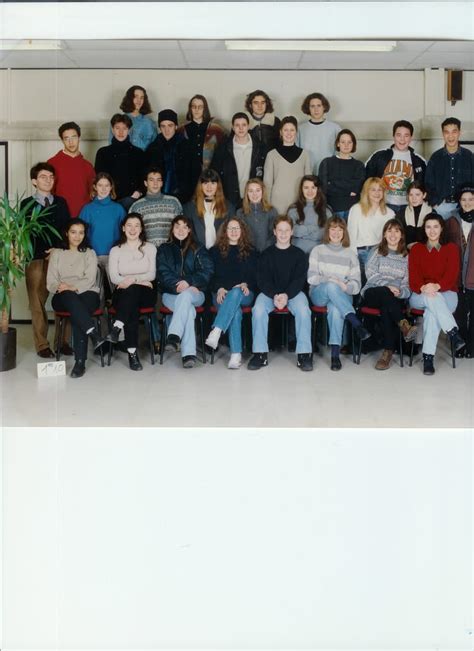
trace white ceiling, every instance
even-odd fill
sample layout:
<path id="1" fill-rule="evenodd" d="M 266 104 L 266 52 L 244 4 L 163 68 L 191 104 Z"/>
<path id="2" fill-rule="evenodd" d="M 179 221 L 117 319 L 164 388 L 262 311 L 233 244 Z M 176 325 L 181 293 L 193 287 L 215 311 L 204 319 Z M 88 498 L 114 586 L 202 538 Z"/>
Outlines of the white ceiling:
<path id="1" fill-rule="evenodd" d="M 90 68 L 143 69 L 268 69 L 303 70 L 318 69 L 329 70 L 333 69 L 358 70 L 378 69 L 397 70 L 418 70 L 426 68 L 451 68 L 467 70 L 474 70 L 474 41 L 448 41 L 404 40 L 398 41 L 395 50 L 387 53 L 275 51 L 226 51 L 223 40 L 61 40 L 62 49 L 58 51 L 0 51 L 0 68 L 24 69 L 29 68 L 63 68 L 86 69 Z"/>

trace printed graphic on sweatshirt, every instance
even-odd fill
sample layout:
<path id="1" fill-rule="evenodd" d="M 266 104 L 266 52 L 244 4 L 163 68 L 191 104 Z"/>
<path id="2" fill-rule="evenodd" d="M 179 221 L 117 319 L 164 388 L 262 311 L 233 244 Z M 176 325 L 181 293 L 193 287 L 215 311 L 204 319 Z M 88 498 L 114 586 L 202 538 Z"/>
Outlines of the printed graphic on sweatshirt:
<path id="1" fill-rule="evenodd" d="M 407 204 L 406 192 L 409 185 L 412 182 L 414 175 L 410 152 L 394 152 L 394 158 L 391 159 L 385 168 L 383 178 L 386 189 L 386 202 L 397 205 L 403 205 Z"/>

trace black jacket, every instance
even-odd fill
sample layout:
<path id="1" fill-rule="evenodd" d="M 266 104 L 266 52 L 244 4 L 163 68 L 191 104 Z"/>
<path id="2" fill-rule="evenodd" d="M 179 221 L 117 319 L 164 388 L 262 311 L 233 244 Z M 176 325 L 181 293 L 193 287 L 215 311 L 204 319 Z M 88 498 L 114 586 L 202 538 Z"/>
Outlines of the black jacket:
<path id="1" fill-rule="evenodd" d="M 390 148 L 374 152 L 370 158 L 366 161 L 366 178 L 373 177 L 377 177 L 382 178 L 386 167 L 389 162 L 393 157 L 393 152 L 394 144 Z M 415 153 L 413 148 L 409 147 L 409 148 L 413 170 L 414 179 L 423 182 L 426 168 L 426 161 L 421 157 Z"/>
<path id="2" fill-rule="evenodd" d="M 163 193 L 177 197 L 181 202 L 189 200 L 188 191 L 183 190 L 183 182 L 178 171 L 183 167 L 182 158 L 186 155 L 184 138 L 182 134 L 176 133 L 170 140 L 166 140 L 162 134 L 160 133 L 147 149 L 145 155 L 146 169 L 152 166 L 157 167 L 163 170 L 164 178 Z"/>
<path id="3" fill-rule="evenodd" d="M 176 241 L 163 243 L 158 249 L 157 262 L 157 274 L 160 291 L 164 293 L 177 294 L 176 286 L 179 281 L 184 280 L 188 282 L 190 286 L 194 286 L 203 291 L 207 289 L 214 270 L 212 261 L 207 250 L 203 247 L 198 245 L 195 251 L 188 249 L 185 255 L 183 255 L 183 250 Z"/>
<path id="4" fill-rule="evenodd" d="M 240 207 L 242 201 L 240 195 L 237 167 L 233 151 L 233 136 L 231 136 L 219 145 L 214 154 L 210 167 L 219 173 L 223 185 L 224 195 L 235 207 Z M 249 178 L 259 177 L 263 179 L 263 169 L 266 156 L 268 151 L 264 143 L 257 141 L 252 135 L 252 150 L 250 171 Z"/>
<path id="5" fill-rule="evenodd" d="M 145 154 L 141 149 L 131 144 L 128 136 L 125 141 L 121 142 L 113 138 L 111 145 L 100 148 L 97 152 L 95 162 L 95 169 L 96 173 L 105 172 L 109 173 L 112 177 L 114 181 L 117 198 L 118 200 L 131 195 L 137 190 L 142 193 L 144 192 L 143 179 L 145 163 Z"/>
<path id="6" fill-rule="evenodd" d="M 65 198 L 58 196 L 54 196 L 53 202 L 48 209 L 48 213 L 44 217 L 44 221 L 50 223 L 58 232 L 60 237 L 48 232 L 47 235 L 49 241 L 43 236 L 36 237 L 33 241 L 33 246 L 34 250 L 33 259 L 44 259 L 46 256 L 46 251 L 51 248 L 61 248 L 63 240 L 62 237 L 66 226 L 70 219 L 70 215 Z M 32 214 L 33 210 L 39 211 L 44 209 L 42 205 L 35 201 L 34 197 L 31 196 L 21 201 L 20 207 L 23 208 L 29 203 L 33 202 L 28 214 Z"/>

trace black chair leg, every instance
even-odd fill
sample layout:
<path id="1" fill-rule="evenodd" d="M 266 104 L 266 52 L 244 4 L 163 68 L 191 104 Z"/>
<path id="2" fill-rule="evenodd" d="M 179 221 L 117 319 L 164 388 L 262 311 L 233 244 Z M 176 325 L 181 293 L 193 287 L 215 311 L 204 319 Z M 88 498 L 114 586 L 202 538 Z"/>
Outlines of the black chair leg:
<path id="1" fill-rule="evenodd" d="M 160 360 L 159 362 L 161 366 L 163 363 L 164 353 L 167 336 L 167 319 L 164 315 L 161 324 L 160 348 Z"/>
<path id="2" fill-rule="evenodd" d="M 59 317 L 58 340 L 57 339 L 56 349 L 55 354 L 56 352 L 56 361 L 60 361 L 61 349 L 61 343 L 63 339 L 64 329 L 65 325 L 65 321 L 63 317 Z"/>
<path id="3" fill-rule="evenodd" d="M 154 348 L 154 340 L 152 326 L 152 318 L 150 315 L 146 315 L 146 323 L 148 331 L 149 346 L 150 352 L 150 360 L 152 365 L 156 364 L 155 363 Z"/>
<path id="4" fill-rule="evenodd" d="M 206 364 L 206 352 L 205 348 L 204 327 L 204 320 L 202 314 L 200 314 L 199 317 L 199 323 L 200 335 L 202 351 L 202 358 L 203 364 Z"/>
<path id="5" fill-rule="evenodd" d="M 96 320 L 96 327 L 99 338 L 101 337 L 101 320 L 100 322 L 101 317 L 97 315 Z M 100 358 L 101 362 L 101 366 L 103 369 L 105 365 L 104 360 L 103 344 L 99 349 Z"/>

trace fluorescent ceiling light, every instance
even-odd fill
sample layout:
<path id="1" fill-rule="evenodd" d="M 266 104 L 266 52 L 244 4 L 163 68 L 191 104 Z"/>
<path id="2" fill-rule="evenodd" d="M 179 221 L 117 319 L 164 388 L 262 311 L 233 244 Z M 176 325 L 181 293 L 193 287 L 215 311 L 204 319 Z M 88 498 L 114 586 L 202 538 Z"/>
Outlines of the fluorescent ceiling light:
<path id="1" fill-rule="evenodd" d="M 227 50 L 271 50 L 275 51 L 279 50 L 308 51 L 350 51 L 373 52 L 390 52 L 396 47 L 397 41 L 341 41 L 336 40 L 332 41 L 328 40 L 225 40 L 225 46 Z"/>
<path id="2" fill-rule="evenodd" d="M 20 51 L 18 50 L 27 51 L 45 50 L 54 51 L 61 50 L 61 40 L 31 39 L 26 39 L 24 40 L 0 40 L 0 50 L 15 51 Z"/>

